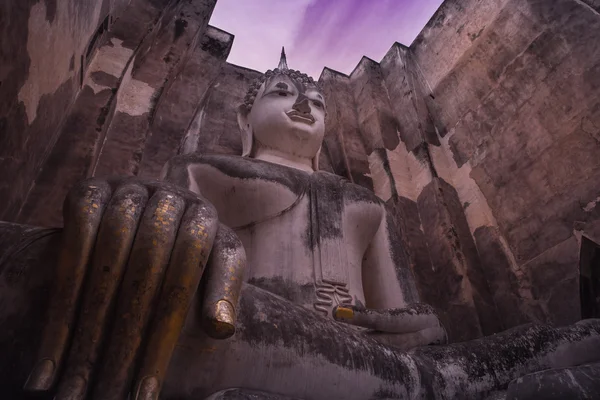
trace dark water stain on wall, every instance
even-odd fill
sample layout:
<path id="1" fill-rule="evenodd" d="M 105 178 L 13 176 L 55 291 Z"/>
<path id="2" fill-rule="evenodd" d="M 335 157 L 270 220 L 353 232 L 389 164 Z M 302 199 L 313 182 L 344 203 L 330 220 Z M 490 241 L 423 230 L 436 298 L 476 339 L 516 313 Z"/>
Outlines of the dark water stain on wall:
<path id="1" fill-rule="evenodd" d="M 51 23 L 54 21 L 56 14 L 57 4 L 57 0 L 44 0 L 46 7 L 46 20 Z"/>

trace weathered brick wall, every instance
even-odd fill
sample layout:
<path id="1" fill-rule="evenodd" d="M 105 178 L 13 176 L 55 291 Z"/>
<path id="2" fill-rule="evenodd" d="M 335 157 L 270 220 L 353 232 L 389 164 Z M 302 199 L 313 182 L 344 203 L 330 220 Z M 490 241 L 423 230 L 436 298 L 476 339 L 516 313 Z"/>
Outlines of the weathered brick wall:
<path id="1" fill-rule="evenodd" d="M 428 45 L 426 31 L 414 46 L 417 59 L 431 87 L 430 108 L 443 136 L 441 148 L 433 149 L 433 160 L 440 175 L 456 187 L 478 244 L 479 252 L 489 263 L 483 266 L 494 276 L 507 268 L 513 276 L 502 287 L 512 286 L 529 306 L 521 312 L 555 323 L 568 323 L 579 319 L 578 231 L 599 238 L 593 228 L 600 217 L 598 204 L 600 172 L 600 110 L 600 41 L 600 14 L 584 3 L 574 0 L 550 1 L 508 1 L 483 24 L 468 47 L 441 49 L 441 59 L 454 61 L 441 72 L 428 73 L 424 63 L 435 61 L 425 56 Z M 446 18 L 443 30 L 450 32 L 463 21 Z M 507 254 L 504 258 L 487 254 L 502 247 Z M 507 308 L 504 314 L 508 316 L 512 311 L 498 299 L 499 306 Z M 508 286 L 510 280 L 519 282 Z"/>
<path id="2" fill-rule="evenodd" d="M 61 210 L 63 200 L 68 190 L 75 182 L 91 176 L 104 177 L 135 175 L 157 177 L 165 161 L 178 151 L 180 142 L 200 99 L 224 63 L 232 42 L 231 35 L 206 28 L 216 0 L 197 0 L 193 2 L 133 0 L 120 13 L 115 15 L 111 27 L 96 51 L 92 52 L 81 87 L 70 108 L 65 106 L 61 110 L 62 124 L 58 127 L 56 144 L 50 149 L 40 171 L 32 177 L 20 172 L 18 176 L 30 189 L 26 198 L 21 200 L 20 212 L 4 218 L 35 225 L 58 226 L 62 224 Z M 218 46 L 213 43 L 212 36 L 217 36 Z M 201 66 L 202 74 L 198 70 L 198 62 Z"/>
<path id="3" fill-rule="evenodd" d="M 189 153 L 197 150 L 200 138 L 199 133 L 205 131 L 204 119 L 206 107 L 212 96 L 213 87 L 219 83 L 221 71 L 232 44 L 233 36 L 216 28 L 209 26 L 197 45 L 195 50 L 191 52 L 187 60 L 178 70 L 173 79 L 169 80 L 169 86 L 163 91 L 153 117 L 143 154 L 138 176 L 155 179 L 159 176 L 165 163 L 174 156 L 180 153 Z"/>
<path id="4" fill-rule="evenodd" d="M 198 146 L 196 151 L 209 154 L 227 154 L 242 155 L 241 135 L 237 120 L 237 108 L 241 103 L 252 81 L 260 76 L 258 72 L 230 64 L 224 64 L 217 79 L 212 88 L 203 110 L 203 120 L 198 130 Z"/>
<path id="5" fill-rule="evenodd" d="M 15 219 L 31 186 L 32 181 L 58 136 L 57 131 L 65 116 L 65 110 L 70 107 L 80 89 L 81 72 L 85 68 L 87 51 L 100 27 L 111 23 L 110 15 L 119 15 L 126 0 L 105 0 L 92 2 L 44 0 L 38 1 L 7 0 L 0 2 L 0 66 L 0 198 L 0 219 Z"/>
<path id="6" fill-rule="evenodd" d="M 338 174 L 352 180 L 356 183 L 372 188 L 372 180 L 367 176 L 370 170 L 364 141 L 362 137 L 356 112 L 356 103 L 352 91 L 351 82 L 347 75 L 325 68 L 319 80 L 327 100 L 326 131 L 322 152 L 329 158 L 333 171 Z"/>

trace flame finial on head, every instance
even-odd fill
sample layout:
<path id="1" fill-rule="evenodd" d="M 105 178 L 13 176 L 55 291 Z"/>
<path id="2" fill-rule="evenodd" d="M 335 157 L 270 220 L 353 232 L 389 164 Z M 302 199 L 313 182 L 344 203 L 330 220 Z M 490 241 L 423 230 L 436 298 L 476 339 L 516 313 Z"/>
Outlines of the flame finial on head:
<path id="1" fill-rule="evenodd" d="M 288 68 L 286 56 L 284 47 L 282 45 L 282 49 L 280 59 L 278 66 L 278 68 L 281 72 L 282 71 L 288 70 Z"/>

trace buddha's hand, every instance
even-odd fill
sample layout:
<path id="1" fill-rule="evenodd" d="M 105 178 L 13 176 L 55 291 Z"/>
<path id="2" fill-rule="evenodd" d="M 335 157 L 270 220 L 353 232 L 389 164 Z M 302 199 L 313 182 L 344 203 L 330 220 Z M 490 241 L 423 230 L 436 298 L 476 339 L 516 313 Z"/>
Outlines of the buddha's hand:
<path id="1" fill-rule="evenodd" d="M 339 306 L 333 309 L 333 315 L 336 320 L 350 324 L 370 329 L 369 334 L 379 341 L 407 349 L 422 345 L 437 344 L 444 344 L 447 340 L 446 332 L 433 308 L 425 304 L 415 303 L 402 308 L 386 309 L 370 309 L 358 306 Z"/>
<path id="2" fill-rule="evenodd" d="M 226 338 L 234 334 L 235 312 L 245 265 L 245 252 L 234 232 L 219 224 L 214 207 L 196 194 L 164 182 L 143 182 L 133 179 L 111 182 L 91 179 L 81 183 L 71 190 L 65 202 L 63 240 L 52 294 L 38 360 L 25 386 L 27 390 L 40 391 L 49 390 L 57 383 L 57 399 L 126 399 L 131 392 L 131 399 L 157 399 L 170 358 L 201 278 L 203 278 L 202 317 L 206 333 L 215 338 Z"/>

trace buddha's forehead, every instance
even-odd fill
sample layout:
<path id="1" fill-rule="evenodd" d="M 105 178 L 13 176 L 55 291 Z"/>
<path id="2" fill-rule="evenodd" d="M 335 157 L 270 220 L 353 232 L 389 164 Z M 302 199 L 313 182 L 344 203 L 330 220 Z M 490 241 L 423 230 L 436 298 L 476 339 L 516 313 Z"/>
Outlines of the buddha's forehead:
<path id="1" fill-rule="evenodd" d="M 299 93 L 306 94 L 310 93 L 315 95 L 324 100 L 324 96 L 316 85 L 302 82 L 296 79 L 293 79 L 287 75 L 283 74 L 278 74 L 267 78 L 263 84 L 263 91 L 265 91 L 275 87 L 280 89 L 289 90 L 295 88 Z"/>

